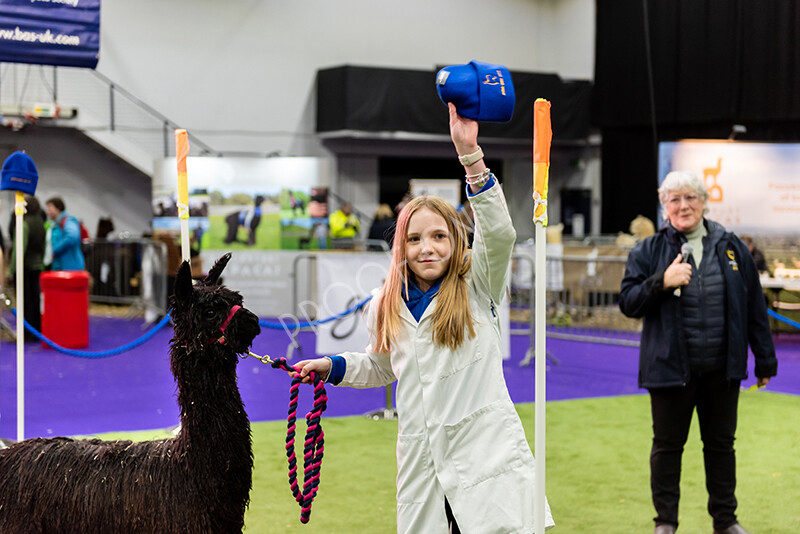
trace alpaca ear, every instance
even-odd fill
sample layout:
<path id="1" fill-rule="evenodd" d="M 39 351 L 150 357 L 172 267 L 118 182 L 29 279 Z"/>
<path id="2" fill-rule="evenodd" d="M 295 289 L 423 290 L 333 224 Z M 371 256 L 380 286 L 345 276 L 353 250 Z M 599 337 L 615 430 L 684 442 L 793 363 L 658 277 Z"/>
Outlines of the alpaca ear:
<path id="1" fill-rule="evenodd" d="M 176 304 L 184 303 L 189 301 L 193 290 L 192 286 L 191 269 L 189 261 L 184 261 L 179 268 L 174 285 L 174 295 Z"/>
<path id="2" fill-rule="evenodd" d="M 212 285 L 216 284 L 222 272 L 226 266 L 231 257 L 231 253 L 229 252 L 217 260 L 211 269 L 206 277 L 203 282 L 207 285 Z"/>

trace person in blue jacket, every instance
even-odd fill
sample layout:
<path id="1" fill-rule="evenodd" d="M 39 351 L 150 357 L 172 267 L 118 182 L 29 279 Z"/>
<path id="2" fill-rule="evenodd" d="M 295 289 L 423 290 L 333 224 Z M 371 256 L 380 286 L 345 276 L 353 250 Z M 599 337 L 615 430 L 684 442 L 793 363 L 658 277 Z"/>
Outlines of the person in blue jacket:
<path id="1" fill-rule="evenodd" d="M 81 247 L 81 236 L 80 223 L 76 218 L 65 211 L 64 201 L 59 197 L 52 197 L 46 201 L 46 210 L 48 217 L 52 222 L 50 239 L 52 250 L 52 259 L 51 270 L 77 271 L 85 269 L 85 262 Z"/>
<path id="2" fill-rule="evenodd" d="M 734 447 L 740 381 L 747 377 L 748 343 L 755 357 L 755 373 L 759 386 L 765 386 L 777 372 L 777 361 L 758 272 L 747 246 L 735 235 L 716 222 L 706 219 L 708 192 L 703 182 L 693 173 L 675 170 L 666 176 L 659 190 L 659 199 L 666 219 L 657 233 L 636 245 L 630 252 L 621 286 L 619 306 L 626 316 L 643 319 L 639 364 L 639 386 L 648 389 L 651 402 L 653 437 L 650 460 L 652 498 L 657 513 L 655 534 L 672 534 L 677 530 L 682 451 L 688 435 L 693 412 L 697 411 L 703 448 L 709 511 L 715 534 L 747 534 L 736 518 L 736 463 Z"/>

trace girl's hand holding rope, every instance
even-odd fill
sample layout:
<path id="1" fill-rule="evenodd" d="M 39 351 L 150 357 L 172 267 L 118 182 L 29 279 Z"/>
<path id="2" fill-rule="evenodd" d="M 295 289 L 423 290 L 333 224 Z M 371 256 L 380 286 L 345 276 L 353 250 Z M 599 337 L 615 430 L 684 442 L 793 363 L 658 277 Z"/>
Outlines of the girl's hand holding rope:
<path id="1" fill-rule="evenodd" d="M 302 377 L 302 383 L 310 384 L 312 380 L 309 375 L 312 371 L 323 379 L 323 381 L 326 380 L 330 372 L 332 365 L 330 358 L 317 358 L 319 359 L 307 360 L 303 360 L 293 365 L 293 368 L 300 371 L 288 371 L 289 376 L 293 379 L 298 376 Z"/>

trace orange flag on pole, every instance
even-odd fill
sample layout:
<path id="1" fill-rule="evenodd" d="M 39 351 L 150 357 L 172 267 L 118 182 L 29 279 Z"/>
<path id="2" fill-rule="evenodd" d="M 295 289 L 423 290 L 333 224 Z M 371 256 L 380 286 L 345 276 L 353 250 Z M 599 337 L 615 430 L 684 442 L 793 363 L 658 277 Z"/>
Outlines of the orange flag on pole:
<path id="1" fill-rule="evenodd" d="M 177 203 L 178 215 L 180 222 L 182 259 L 185 261 L 190 261 L 189 215 L 188 183 L 187 170 L 187 157 L 190 149 L 188 139 L 188 135 L 186 129 L 176 129 L 175 132 L 177 165 Z"/>
<path id="2" fill-rule="evenodd" d="M 546 228 L 547 224 L 547 204 L 550 158 L 550 150 L 552 138 L 552 133 L 550 115 L 550 102 L 541 98 L 536 100 L 534 105 L 533 152 L 533 177 L 534 223 L 541 222 Z"/>
<path id="3" fill-rule="evenodd" d="M 180 219 L 189 219 L 188 190 L 187 167 L 187 158 L 190 148 L 188 140 L 188 135 L 186 129 L 175 129 L 177 168 L 178 175 L 177 180 L 177 191 L 178 199 L 177 201 L 178 215 Z"/>

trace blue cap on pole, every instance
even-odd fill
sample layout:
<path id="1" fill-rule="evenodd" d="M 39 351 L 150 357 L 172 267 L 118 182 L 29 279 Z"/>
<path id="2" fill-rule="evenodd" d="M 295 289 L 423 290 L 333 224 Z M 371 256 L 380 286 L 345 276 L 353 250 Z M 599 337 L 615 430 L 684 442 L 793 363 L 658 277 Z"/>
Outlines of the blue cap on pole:
<path id="1" fill-rule="evenodd" d="M 31 195 L 35 194 L 36 187 L 38 182 L 38 171 L 32 159 L 24 152 L 18 151 L 11 154 L 4 162 L 0 176 L 0 190 L 8 190 L 19 191 Z"/>
<path id="2" fill-rule="evenodd" d="M 507 122 L 511 120 L 515 105 L 515 94 L 511 76 L 507 68 L 503 66 L 473 61 L 467 64 L 444 67 L 438 72 L 436 78 L 436 87 L 440 98 L 446 105 L 449 101 L 454 104 L 459 115 L 476 121 L 499 122 Z"/>

